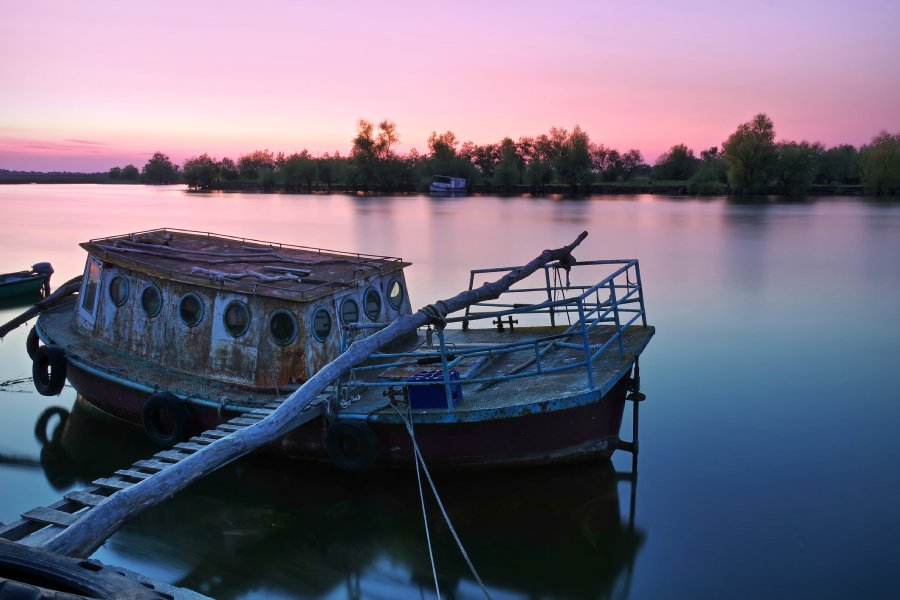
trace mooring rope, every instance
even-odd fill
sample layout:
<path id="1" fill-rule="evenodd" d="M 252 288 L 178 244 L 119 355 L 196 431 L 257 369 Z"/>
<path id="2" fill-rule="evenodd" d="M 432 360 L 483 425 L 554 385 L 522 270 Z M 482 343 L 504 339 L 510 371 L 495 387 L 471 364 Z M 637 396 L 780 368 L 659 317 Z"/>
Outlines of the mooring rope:
<path id="1" fill-rule="evenodd" d="M 437 599 L 441 599 L 439 584 L 431 539 L 430 534 L 430 530 L 424 496 L 424 491 L 422 486 L 420 465 L 418 459 L 416 461 L 416 472 L 424 525 L 428 547 L 430 561 L 432 569 Z M 404 418 L 404 422 L 409 423 L 408 430 L 413 437 L 411 415 L 407 415 L 408 419 Z M 406 410 L 410 410 L 409 405 Z"/>
<path id="2" fill-rule="evenodd" d="M 490 594 L 477 572 L 455 529 L 447 512 L 441 500 L 435 484 L 428 470 L 423 456 L 418 446 L 413 429 L 411 415 L 409 418 L 392 402 L 392 406 L 402 419 L 410 436 L 416 459 L 417 469 L 417 476 L 420 464 L 430 486 L 438 506 L 453 537 L 460 551 L 472 574 L 487 599 L 491 600 Z M 437 576 L 435 570 L 435 583 L 437 587 Z M 431 553 L 430 540 L 429 536 L 429 553 Z M 431 564 L 434 570 L 433 555 Z M 420 481 L 420 496 L 422 495 Z M 422 499 L 424 512 L 424 497 Z M 426 518 L 426 533 L 428 531 Z"/>

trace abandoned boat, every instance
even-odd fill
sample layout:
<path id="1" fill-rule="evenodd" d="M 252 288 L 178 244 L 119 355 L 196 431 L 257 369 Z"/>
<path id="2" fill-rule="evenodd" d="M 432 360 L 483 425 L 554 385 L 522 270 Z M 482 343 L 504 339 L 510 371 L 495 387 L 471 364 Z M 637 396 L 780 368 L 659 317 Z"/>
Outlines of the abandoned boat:
<path id="1" fill-rule="evenodd" d="M 0 274 L 0 299 L 24 296 L 48 295 L 50 288 L 49 284 L 50 278 L 54 271 L 50 263 L 46 262 L 41 262 L 34 265 L 30 269 L 12 273 Z"/>
<path id="2" fill-rule="evenodd" d="M 456 196 L 465 195 L 467 191 L 467 180 L 464 178 L 439 175 L 434 175 L 431 183 L 429 187 L 430 194 L 439 196 L 444 195 L 452 195 Z"/>
<path id="3" fill-rule="evenodd" d="M 151 440 L 170 446 L 248 412 L 280 402 L 355 341 L 412 312 L 403 270 L 411 264 L 397 258 L 331 251 L 190 231 L 160 229 L 92 240 L 81 245 L 89 253 L 79 294 L 40 315 L 28 341 L 37 391 L 45 395 L 58 395 L 67 379 L 84 398 L 102 410 L 143 427 Z M 328 460 L 347 470 L 412 463 L 415 453 L 410 428 L 428 464 L 450 468 L 544 463 L 606 457 L 623 444 L 618 435 L 626 400 L 638 396 L 637 360 L 655 331 L 646 321 L 638 260 L 598 260 L 549 264 L 493 301 L 479 303 L 401 338 L 340 378 L 314 403 L 315 418 L 280 438 L 279 449 L 294 457 Z M 471 271 L 469 285 L 510 272 L 515 266 Z"/>

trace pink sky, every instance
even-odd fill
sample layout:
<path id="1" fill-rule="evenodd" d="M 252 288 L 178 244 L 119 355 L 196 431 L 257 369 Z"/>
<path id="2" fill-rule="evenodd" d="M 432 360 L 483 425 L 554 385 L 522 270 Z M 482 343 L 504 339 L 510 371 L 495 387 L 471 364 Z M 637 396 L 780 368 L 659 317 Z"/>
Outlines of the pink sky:
<path id="1" fill-rule="evenodd" d="M 103 1 L 59 2 L 0 0 L 0 168 L 32 170 L 103 170 L 130 162 L 140 166 L 158 149 L 178 162 L 202 152 L 235 158 L 259 147 L 277 151 L 348 152 L 358 118 L 396 121 L 401 135 L 401 150 L 425 150 L 429 132 L 451 130 L 461 139 L 484 143 L 546 132 L 551 126 L 582 126 L 596 142 L 624 150 L 637 147 L 650 162 L 675 143 L 685 143 L 696 150 L 720 144 L 740 123 L 763 111 L 773 119 L 779 138 L 861 145 L 882 129 L 900 132 L 900 2 L 871 0 L 670 1 L 426 2 L 193 1 L 136 3 Z"/>

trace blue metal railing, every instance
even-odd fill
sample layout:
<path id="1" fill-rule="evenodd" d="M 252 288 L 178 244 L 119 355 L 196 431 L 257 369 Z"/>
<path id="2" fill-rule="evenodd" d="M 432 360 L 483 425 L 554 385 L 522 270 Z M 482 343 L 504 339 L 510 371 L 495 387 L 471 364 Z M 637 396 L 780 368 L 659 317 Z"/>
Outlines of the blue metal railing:
<path id="1" fill-rule="evenodd" d="M 640 319 L 643 326 L 647 325 L 639 265 L 636 259 L 626 260 L 604 260 L 579 262 L 572 266 L 567 279 L 591 275 L 602 278 L 595 284 L 562 285 L 558 272 L 562 265 L 551 264 L 544 268 L 544 286 L 527 285 L 537 274 L 525 279 L 521 287 L 510 288 L 497 299 L 471 305 L 459 316 L 448 315 L 446 322 L 451 329 L 458 323 L 465 331 L 480 322 L 499 328 L 503 318 L 516 317 L 542 321 L 555 329 L 561 315 L 570 321 L 562 331 L 535 338 L 499 343 L 447 344 L 444 329 L 436 329 L 437 345 L 422 346 L 411 352 L 373 354 L 368 364 L 354 368 L 336 387 L 350 389 L 426 385 L 434 385 L 433 382 L 386 381 L 366 379 L 365 375 L 397 367 L 440 365 L 448 408 L 453 406 L 452 386 L 458 383 L 476 385 L 482 390 L 502 381 L 583 369 L 590 390 L 598 389 L 593 363 L 606 352 L 617 350 L 621 358 L 625 356 L 623 334 Z M 548 366 L 545 356 L 558 347 L 582 352 L 581 359 L 561 365 Z M 480 373 L 498 358 L 520 352 L 524 361 L 502 372 Z M 471 270 L 468 289 L 475 289 L 478 276 L 509 272 L 517 267 Z M 386 325 L 352 324 L 345 327 L 342 337 L 342 349 L 346 349 L 353 332 Z M 450 372 L 469 358 L 479 366 L 451 383 Z M 590 335 L 599 325 L 614 325 L 612 334 L 601 343 L 592 343 Z M 593 273 L 601 268 L 605 275 Z M 552 279 L 551 270 L 557 271 Z M 521 298 L 528 301 L 514 302 Z"/>

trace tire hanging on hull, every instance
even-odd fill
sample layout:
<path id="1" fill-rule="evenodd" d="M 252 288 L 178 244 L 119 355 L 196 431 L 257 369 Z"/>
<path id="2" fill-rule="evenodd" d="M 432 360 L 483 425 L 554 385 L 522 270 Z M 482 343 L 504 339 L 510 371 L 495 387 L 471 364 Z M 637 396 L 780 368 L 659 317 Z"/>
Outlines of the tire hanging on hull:
<path id="1" fill-rule="evenodd" d="M 62 348 L 52 345 L 41 346 L 36 349 L 33 358 L 32 372 L 34 385 L 39 394 L 46 396 L 55 396 L 61 392 L 65 384 L 67 373 L 67 364 L 65 352 Z"/>
<path id="2" fill-rule="evenodd" d="M 190 433 L 190 412 L 185 403 L 172 393 L 166 392 L 156 392 L 148 397 L 142 409 L 142 420 L 144 429 L 149 438 L 156 444 L 167 448 L 186 440 Z"/>
<path id="3" fill-rule="evenodd" d="M 371 428 L 364 422 L 344 420 L 335 422 L 327 429 L 325 442 L 328 455 L 334 464 L 342 469 L 354 471 L 367 469 L 373 465 L 378 457 L 380 448 L 378 440 Z"/>

